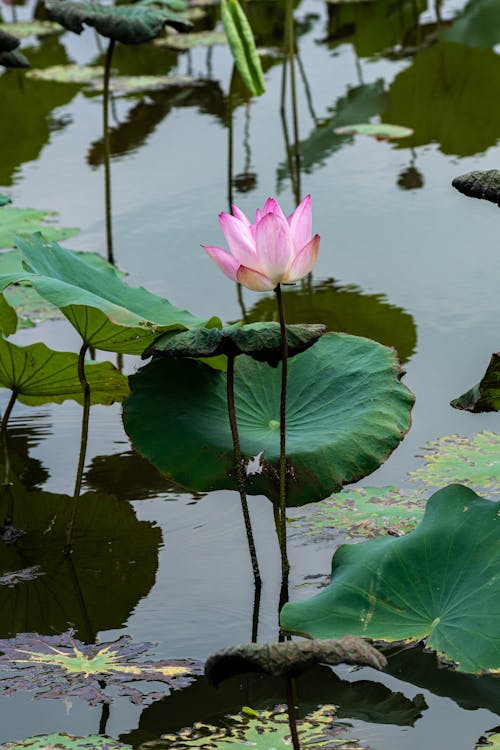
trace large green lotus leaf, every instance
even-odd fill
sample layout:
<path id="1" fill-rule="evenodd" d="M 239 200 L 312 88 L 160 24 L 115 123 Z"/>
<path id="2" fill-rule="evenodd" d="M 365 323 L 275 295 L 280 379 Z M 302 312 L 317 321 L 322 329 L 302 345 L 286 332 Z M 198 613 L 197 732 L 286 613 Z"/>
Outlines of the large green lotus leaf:
<path id="1" fill-rule="evenodd" d="M 341 334 L 326 334 L 312 348 L 290 360 L 287 402 L 287 451 L 289 464 L 288 505 L 294 506 L 322 499 L 342 486 L 374 471 L 401 441 L 409 426 L 413 396 L 401 382 L 399 365 L 392 350 L 367 339 Z M 184 486 L 201 491 L 236 487 L 232 441 L 226 405 L 226 376 L 195 361 L 153 360 L 131 378 L 132 394 L 123 407 L 125 428 L 138 450 L 163 472 Z M 248 477 L 247 487 L 249 494 L 264 494 L 274 501 L 278 496 L 279 435 L 281 371 L 241 356 L 235 366 L 235 399 L 242 454 L 249 459 L 260 454 L 261 471 Z"/>
<path id="2" fill-rule="evenodd" d="M 137 5 L 104 6 L 86 2 L 73 2 L 69 0 L 45 0 L 45 4 L 52 18 L 69 30 L 79 34 L 83 31 L 85 25 L 94 27 L 98 33 L 113 40 L 128 44 L 140 44 L 153 40 L 162 30 L 166 24 L 180 30 L 184 30 L 190 26 L 175 13 L 165 6 L 160 9 Z"/>
<path id="3" fill-rule="evenodd" d="M 357 544 L 341 546 L 333 557 L 331 582 L 327 589 L 309 600 L 285 605 L 281 613 L 281 625 L 286 631 L 318 638 L 335 638 L 348 633 L 375 640 L 407 643 L 423 641 L 441 657 L 455 664 L 460 671 L 471 673 L 500 672 L 500 641 L 498 637 L 500 610 L 497 603 L 500 597 L 500 503 L 483 499 L 463 485 L 449 485 L 429 498 L 423 520 L 413 532 L 401 538 L 383 538 Z"/>
<path id="4" fill-rule="evenodd" d="M 452 400 L 451 404 L 454 408 L 466 410 L 476 413 L 481 412 L 496 411 L 500 411 L 500 353 L 493 353 L 490 360 L 488 367 L 481 381 L 465 393 L 456 399 Z"/>
<path id="5" fill-rule="evenodd" d="M 0 637 L 7 638 L 22 632 L 49 634 L 64 632 L 70 622 L 81 638 L 92 640 L 94 632 L 122 627 L 141 599 L 148 594 L 155 581 L 161 537 L 161 530 L 152 523 L 138 520 L 131 505 L 108 495 L 87 492 L 80 499 L 77 521 L 74 531 L 71 562 L 64 555 L 65 536 L 71 513 L 72 502 L 69 496 L 49 493 L 41 490 L 28 491 L 12 471 L 17 457 L 9 450 L 10 470 L 8 488 L 0 497 L 0 519 L 11 515 L 14 527 L 25 532 L 13 545 L 0 542 Z"/>
<path id="6" fill-rule="evenodd" d="M 491 50 L 468 47 L 451 42 L 443 42 L 421 49 L 414 59 L 413 64 L 398 73 L 389 87 L 387 105 L 382 116 L 383 121 L 396 122 L 411 128 L 415 131 L 409 145 L 418 146 L 430 143 L 437 143 L 442 153 L 460 156 L 469 156 L 483 152 L 496 144 L 500 136 L 500 100 L 491 96 L 491 90 L 500 87 L 500 57 Z M 400 147 L 407 147 L 407 141 L 402 141 Z M 448 126 L 453 121 L 453 127 Z"/>
<path id="7" fill-rule="evenodd" d="M 3 31 L 14 35 L 19 39 L 25 39 L 34 35 L 42 37 L 63 32 L 60 25 L 49 21 L 44 20 L 32 19 L 33 20 L 4 24 L 0 24 L 0 40 Z"/>
<path id="8" fill-rule="evenodd" d="M 468 196 L 487 200 L 500 206 L 500 170 L 495 169 L 482 171 L 478 170 L 466 173 L 453 179 L 452 186 L 462 193 Z"/>
<path id="9" fill-rule="evenodd" d="M 22 347 L 0 338 L 0 387 L 7 388 L 16 393 L 17 399 L 22 403 L 34 406 L 50 403 L 62 403 L 66 400 L 71 399 L 83 405 L 83 393 L 78 374 L 78 355 L 74 353 L 54 351 L 41 342 Z M 100 362 L 86 361 L 85 366 L 85 375 L 90 387 L 91 404 L 110 404 L 123 401 L 129 393 L 128 380 L 109 362 Z"/>
<path id="10" fill-rule="evenodd" d="M 500 495 L 500 435 L 492 432 L 480 432 L 470 438 L 457 435 L 444 436 L 434 441 L 430 441 L 426 444 L 422 457 L 425 462 L 424 466 L 408 473 L 408 479 L 421 483 L 425 488 L 440 487 L 451 482 L 460 482 L 489 497 Z"/>
<path id="11" fill-rule="evenodd" d="M 56 240 L 66 238 L 74 235 L 78 233 L 80 229 L 72 228 L 60 228 L 56 226 L 47 225 L 46 223 L 55 213 L 50 211 L 25 208 L 6 207 L 0 213 L 0 249 L 13 247 L 16 244 L 15 239 L 15 235 L 21 232 L 36 232 L 43 231 L 44 235 L 47 240 Z"/>
<path id="12" fill-rule="evenodd" d="M 358 336 L 364 336 L 396 349 L 401 363 L 407 362 L 416 349 L 417 339 L 416 327 L 412 316 L 404 310 L 389 303 L 382 294 L 365 294 L 356 285 L 341 286 L 334 282 L 313 284 L 311 288 L 303 288 L 299 285 L 285 290 L 284 301 L 287 322 L 293 324 L 306 320 L 310 323 L 324 323 L 329 331 L 340 331 Z M 277 315 L 275 295 L 261 297 L 248 312 L 245 322 L 273 321 Z"/>
<path id="13" fill-rule="evenodd" d="M 256 48 L 252 29 L 242 8 L 237 0 L 221 0 L 221 17 L 236 67 L 244 83 L 253 96 L 258 96 L 265 92 L 265 86 L 262 68 Z"/>
<path id="14" fill-rule="evenodd" d="M 449 40 L 473 47 L 493 47 L 500 42 L 500 6 L 497 0 L 469 0 L 465 8 L 453 22 L 450 27 L 445 30 L 444 37 Z"/>
<path id="15" fill-rule="evenodd" d="M 110 265 L 97 270 L 69 251 L 63 249 L 58 244 L 45 241 L 41 235 L 20 235 L 16 239 L 17 245 L 24 259 L 29 265 L 30 271 L 0 276 L 0 290 L 4 289 L 12 283 L 27 282 L 42 296 L 61 310 L 89 346 L 108 351 L 139 354 L 160 334 L 167 330 L 178 329 L 199 325 L 203 322 L 191 314 L 172 305 L 166 300 L 155 295 L 140 287 L 136 288 L 126 285 Z"/>
<path id="16" fill-rule="evenodd" d="M 54 733 L 47 735 L 39 735 L 27 738 L 23 740 L 3 743 L 0 746 L 0 750 L 22 750 L 27 747 L 33 750 L 124 750 L 131 749 L 131 745 L 126 745 L 102 735 L 92 735 L 84 737 L 79 737 L 73 736 L 63 733 Z"/>

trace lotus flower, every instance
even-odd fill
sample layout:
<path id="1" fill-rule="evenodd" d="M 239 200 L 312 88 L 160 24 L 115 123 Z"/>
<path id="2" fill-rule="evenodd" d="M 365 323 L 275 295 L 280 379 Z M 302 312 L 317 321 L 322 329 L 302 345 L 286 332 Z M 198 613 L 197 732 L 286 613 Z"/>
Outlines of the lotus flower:
<path id="1" fill-rule="evenodd" d="M 278 284 L 297 281 L 307 275 L 312 269 L 316 261 L 319 248 L 320 238 L 318 234 L 311 238 L 312 227 L 311 198 L 308 194 L 296 208 L 290 216 L 286 218 L 276 199 L 268 198 L 261 211 L 257 208 L 254 225 L 238 207 L 233 206 L 233 215 L 224 212 L 219 215 L 219 221 L 231 253 L 219 247 L 201 245 L 208 254 L 228 277 L 255 291 L 269 291 L 275 289 Z"/>

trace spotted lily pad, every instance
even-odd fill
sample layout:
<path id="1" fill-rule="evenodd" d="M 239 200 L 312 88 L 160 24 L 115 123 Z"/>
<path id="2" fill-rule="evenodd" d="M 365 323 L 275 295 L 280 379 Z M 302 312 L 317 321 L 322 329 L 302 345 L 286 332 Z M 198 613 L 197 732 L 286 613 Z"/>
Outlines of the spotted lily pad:
<path id="1" fill-rule="evenodd" d="M 369 123 L 365 124 L 355 124 L 346 126 L 338 127 L 334 130 L 335 134 L 340 135 L 352 135 L 356 134 L 367 135 L 374 137 L 378 140 L 389 140 L 403 138 L 413 135 L 413 131 L 411 128 L 385 123 L 378 123 L 374 124 Z"/>
<path id="2" fill-rule="evenodd" d="M 408 477 L 412 481 L 418 482 L 427 487 L 440 487 L 450 482 L 460 482 L 487 496 L 500 496 L 500 435 L 492 432 L 479 432 L 471 438 L 457 435 L 446 436 L 427 443 L 424 454 L 422 455 L 425 465 L 409 473 Z"/>
<path id="3" fill-rule="evenodd" d="M 487 200 L 500 206 L 500 170 L 495 169 L 484 171 L 473 171 L 454 178 L 451 185 L 466 196 Z"/>
<path id="4" fill-rule="evenodd" d="M 28 21 L 5 24 L 0 24 L 0 32 L 3 31 L 14 35 L 19 39 L 23 40 L 33 36 L 43 37 L 59 33 L 61 33 L 63 30 L 59 24 L 53 22 L 35 19 Z"/>
<path id="5" fill-rule="evenodd" d="M 7 388 L 16 394 L 17 400 L 24 404 L 36 406 L 48 403 L 62 403 L 68 399 L 83 404 L 83 392 L 78 373 L 78 357 L 77 353 L 54 351 L 41 342 L 22 347 L 0 338 L 0 387 Z M 86 361 L 85 366 L 85 375 L 90 388 L 90 396 L 91 404 L 110 404 L 123 401 L 129 393 L 128 379 L 123 375 L 109 362 Z"/>
<path id="6" fill-rule="evenodd" d="M 11 639 L 0 640 L 0 693 L 11 694 L 21 689 L 35 689 L 37 698 L 60 698 L 68 696 L 78 696 L 94 704 L 111 700 L 105 689 L 112 685 L 118 688 L 119 694 L 127 697 L 135 703 L 158 698 L 172 689 L 180 688 L 190 683 L 195 675 L 201 672 L 201 663 L 193 660 L 181 659 L 154 661 L 146 658 L 153 644 L 149 643 L 136 643 L 128 636 L 123 636 L 115 641 L 95 644 L 86 644 L 76 640 L 72 630 L 57 636 L 43 636 L 32 633 L 22 633 Z M 138 682 L 162 683 L 166 686 L 158 693 L 148 693 L 133 684 Z"/>
<path id="7" fill-rule="evenodd" d="M 500 411 L 500 353 L 493 353 L 489 364 L 484 376 L 480 382 L 468 391 L 456 399 L 452 400 L 451 404 L 454 408 L 466 410 L 476 413 L 481 412 L 496 411 Z"/>
<path id="8" fill-rule="evenodd" d="M 4 207 L 0 213 L 0 249 L 13 247 L 15 244 L 15 235 L 20 232 L 36 232 L 43 231 L 44 235 L 47 240 L 56 240 L 66 238 L 74 235 L 78 233 L 80 229 L 72 228 L 61 228 L 53 225 L 47 224 L 55 214 L 55 212 L 44 210 L 39 210 L 27 208 Z"/>
<path id="9" fill-rule="evenodd" d="M 205 674 L 211 684 L 215 685 L 237 674 L 252 672 L 268 674 L 276 677 L 299 674 L 317 664 L 337 665 L 342 663 L 372 667 L 378 669 L 384 668 L 387 664 L 385 657 L 360 638 L 346 636 L 337 640 L 313 640 L 302 642 L 265 643 L 261 644 L 251 643 L 227 648 L 211 655 L 205 665 Z"/>
<path id="10" fill-rule="evenodd" d="M 72 0 L 45 0 L 45 4 L 51 17 L 67 29 L 79 35 L 83 30 L 85 25 L 94 27 L 98 33 L 113 40 L 126 44 L 139 44 L 153 40 L 167 24 L 179 30 L 186 30 L 190 25 L 165 5 L 161 9 L 138 5 L 103 6 L 87 2 L 72 2 Z"/>
<path id="11" fill-rule="evenodd" d="M 331 584 L 310 600 L 286 604 L 281 613 L 281 625 L 286 631 L 316 638 L 334 638 L 348 633 L 378 641 L 412 643 L 423 642 L 440 657 L 453 664 L 461 671 L 475 674 L 485 672 L 500 673 L 499 613 L 496 604 L 500 596 L 500 502 L 485 500 L 463 485 L 451 485 L 435 493 L 428 501 L 423 520 L 412 533 L 400 538 L 385 537 L 353 545 L 342 545 L 333 556 Z"/>
<path id="12" fill-rule="evenodd" d="M 131 746 L 122 743 L 109 738 L 103 735 L 92 735 L 84 737 L 78 737 L 62 733 L 53 733 L 49 735 L 39 735 L 17 741 L 0 744 L 0 750 L 21 750 L 28 747 L 32 750 L 131 750 Z"/>
<path id="13" fill-rule="evenodd" d="M 476 746 L 475 750 L 500 750 L 500 733 L 492 733 L 481 739 Z"/>
<path id="14" fill-rule="evenodd" d="M 237 325 L 220 328 L 199 328 L 191 330 L 164 334 L 144 353 L 143 357 L 155 356 L 179 358 L 187 357 L 198 358 L 207 358 L 223 355 L 230 356 L 247 355 L 258 361 L 266 362 L 275 368 L 281 359 L 281 329 L 278 323 L 269 322 L 244 325 Z M 292 357 L 306 350 L 317 342 L 326 331 L 326 327 L 322 325 L 299 324 L 287 326 L 288 357 Z"/>
<path id="15" fill-rule="evenodd" d="M 279 707 L 274 710 L 257 712 L 247 708 L 239 714 L 226 717 L 225 726 L 206 725 L 198 723 L 191 728 L 184 729 L 175 734 L 165 735 L 160 739 L 142 744 L 137 750 L 191 750 L 191 748 L 208 748 L 212 750 L 224 750 L 231 746 L 239 748 L 250 747 L 260 750 L 289 750 L 291 741 L 287 710 L 283 707 Z M 327 750 L 361 750 L 362 746 L 355 740 L 346 738 L 346 726 L 335 722 L 335 707 L 326 705 L 309 714 L 305 718 L 297 720 L 297 727 L 300 745 L 303 750 L 323 748 Z"/>
<path id="16" fill-rule="evenodd" d="M 27 74 L 31 79 L 52 82 L 85 85 L 95 91 L 103 91 L 103 68 L 98 66 L 82 66 L 74 64 L 66 65 L 57 65 L 45 68 L 30 70 Z M 194 81 L 192 77 L 184 76 L 147 75 L 138 76 L 112 76 L 109 83 L 109 90 L 114 93 L 123 94 L 130 94 L 143 91 L 160 90 L 188 85 L 193 85 Z"/>
<path id="17" fill-rule="evenodd" d="M 202 31 L 198 32 L 192 32 L 180 34 L 176 34 L 170 33 L 155 40 L 154 45 L 163 46 L 173 49 L 183 51 L 191 49 L 195 47 L 202 46 L 227 45 L 228 41 L 225 32 L 221 31 Z"/>
<path id="18" fill-rule="evenodd" d="M 409 425 L 413 396 L 400 381 L 400 369 L 392 350 L 364 338 L 331 333 L 323 336 L 313 347 L 290 360 L 287 405 L 287 451 L 289 464 L 288 505 L 294 506 L 322 499 L 345 484 L 371 472 L 383 462 L 402 439 Z M 203 491 L 219 488 L 236 488 L 232 438 L 227 414 L 226 375 L 194 360 L 155 359 L 131 378 L 132 394 L 124 405 L 124 425 L 136 448 L 164 473 L 178 483 L 191 489 Z M 247 490 L 250 494 L 264 494 L 274 501 L 279 497 L 279 420 L 281 372 L 246 357 L 239 357 L 235 370 L 235 398 L 242 454 L 248 459 L 260 454 L 260 473 L 248 475 Z"/>

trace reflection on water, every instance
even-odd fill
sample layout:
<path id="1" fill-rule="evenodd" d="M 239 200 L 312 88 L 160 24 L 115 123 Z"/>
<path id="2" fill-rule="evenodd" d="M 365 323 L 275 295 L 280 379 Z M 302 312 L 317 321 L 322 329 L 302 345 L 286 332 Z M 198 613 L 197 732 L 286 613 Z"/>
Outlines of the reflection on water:
<path id="1" fill-rule="evenodd" d="M 356 285 L 340 286 L 333 279 L 309 285 L 307 281 L 302 285 L 285 288 L 286 293 L 284 301 L 288 323 L 324 323 L 330 331 L 340 331 L 373 339 L 397 350 L 401 363 L 406 363 L 416 350 L 417 336 L 416 327 L 412 316 L 403 310 L 387 302 L 383 294 L 364 294 Z M 276 320 L 276 306 L 274 298 L 270 296 L 259 299 L 247 314 L 247 322 Z"/>

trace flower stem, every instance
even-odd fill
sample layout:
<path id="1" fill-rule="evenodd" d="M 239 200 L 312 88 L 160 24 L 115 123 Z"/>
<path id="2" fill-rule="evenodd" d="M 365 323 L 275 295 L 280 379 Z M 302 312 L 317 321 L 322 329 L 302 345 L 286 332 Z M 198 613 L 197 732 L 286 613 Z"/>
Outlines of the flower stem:
<path id="1" fill-rule="evenodd" d="M 281 371 L 282 375 L 281 384 L 280 415 L 280 458 L 279 481 L 280 488 L 279 492 L 280 502 L 280 528 L 279 539 L 281 552 L 282 570 L 282 588 L 281 605 L 288 600 L 288 596 L 283 596 L 284 591 L 288 592 L 288 577 L 290 568 L 287 555 L 286 520 L 287 480 L 286 449 L 286 412 L 288 343 L 287 342 L 286 330 L 281 287 L 279 283 L 275 289 L 278 307 L 281 333 Z"/>
<path id="2" fill-rule="evenodd" d="M 235 411 L 234 390 L 234 356 L 228 356 L 227 373 L 227 398 L 228 412 L 233 442 L 235 459 L 238 489 L 240 496 L 242 510 L 253 571 L 255 587 L 260 589 L 262 584 L 256 551 L 246 495 L 245 480 L 245 473 L 242 459 Z"/>
<path id="3" fill-rule="evenodd" d="M 109 83 L 111 68 L 111 64 L 115 43 L 114 39 L 110 39 L 106 54 L 103 84 L 103 133 L 105 184 L 105 204 L 106 224 L 107 258 L 110 263 L 114 264 L 112 229 L 111 186 L 110 154 L 109 131 Z"/>
<path id="4" fill-rule="evenodd" d="M 86 377 L 84 368 L 85 356 L 87 349 L 87 344 L 84 343 L 80 350 L 78 360 L 78 373 L 84 396 L 83 406 L 81 436 L 79 458 L 74 490 L 73 497 L 73 502 L 70 521 L 67 528 L 66 537 L 66 542 L 64 552 L 66 555 L 70 554 L 73 529 L 75 521 L 80 493 L 86 454 L 90 408 L 90 388 Z"/>

